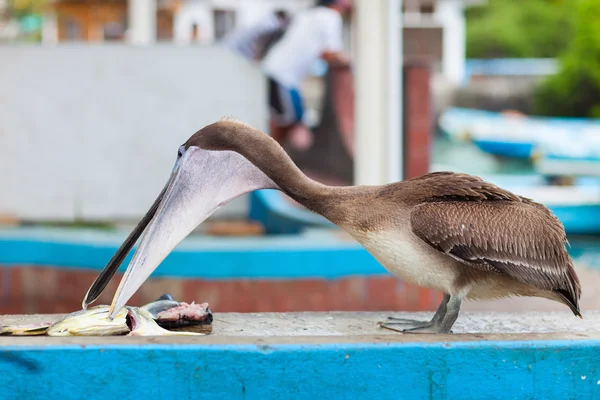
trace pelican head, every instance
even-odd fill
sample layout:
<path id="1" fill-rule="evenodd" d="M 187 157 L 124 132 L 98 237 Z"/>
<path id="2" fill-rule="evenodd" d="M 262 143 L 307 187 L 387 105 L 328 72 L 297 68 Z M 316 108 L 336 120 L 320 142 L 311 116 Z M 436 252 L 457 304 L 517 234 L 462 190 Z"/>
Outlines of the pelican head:
<path id="1" fill-rule="evenodd" d="M 284 152 L 277 149 L 279 145 L 267 135 L 243 123 L 233 120 L 222 120 L 200 129 L 177 149 L 177 156 L 170 178 L 146 214 L 124 242 L 87 292 L 82 304 L 84 308 L 97 299 L 141 234 L 141 241 L 118 287 L 111 304 L 109 318 L 113 318 L 171 251 L 200 224 L 222 206 L 242 195 L 260 189 L 278 189 L 279 187 L 265 171 L 276 171 L 278 161 L 289 162 L 285 159 L 276 160 Z M 264 153 L 272 149 L 268 162 L 256 154 Z"/>

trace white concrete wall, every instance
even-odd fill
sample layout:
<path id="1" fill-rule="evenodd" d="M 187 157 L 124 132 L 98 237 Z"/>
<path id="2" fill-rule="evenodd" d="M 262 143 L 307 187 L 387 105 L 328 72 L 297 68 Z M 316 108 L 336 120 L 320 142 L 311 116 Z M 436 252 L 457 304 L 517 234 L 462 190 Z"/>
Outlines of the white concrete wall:
<path id="1" fill-rule="evenodd" d="M 265 80 L 258 70 L 234 55 L 219 47 L 162 45 L 149 47 L 64 45 L 56 47 L 0 47 L 0 214 L 11 214 L 23 219 L 54 220 L 93 219 L 136 220 L 145 212 L 163 186 L 170 173 L 179 145 L 198 129 L 224 116 L 235 116 L 265 131 L 268 121 Z M 244 213 L 246 204 L 244 199 L 225 208 L 223 213 Z"/>

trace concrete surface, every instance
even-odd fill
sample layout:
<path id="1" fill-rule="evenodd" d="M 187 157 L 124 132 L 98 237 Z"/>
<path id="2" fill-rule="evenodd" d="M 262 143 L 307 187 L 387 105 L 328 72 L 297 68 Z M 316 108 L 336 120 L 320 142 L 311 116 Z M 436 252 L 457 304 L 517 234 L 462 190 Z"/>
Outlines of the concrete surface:
<path id="1" fill-rule="evenodd" d="M 466 312 L 460 315 L 453 329 L 454 335 L 411 335 L 399 333 L 378 327 L 377 322 L 384 320 L 388 316 L 416 319 L 430 319 L 433 313 L 341 312 L 311 313 L 214 313 L 213 334 L 203 337 L 172 337 L 150 338 L 116 337 L 73 337 L 69 338 L 47 337 L 0 337 L 0 346 L 23 345 L 86 344 L 106 343 L 110 344 L 153 343 L 237 344 L 242 343 L 331 343 L 364 341 L 373 342 L 437 342 L 441 340 L 461 341 L 486 340 L 531 340 L 538 339 L 549 340 L 600 339 L 600 311 L 585 312 L 583 321 L 567 313 L 472 313 Z M 46 315 L 14 315 L 0 316 L 0 324 L 6 325 L 51 322 L 61 318 L 60 313 Z"/>

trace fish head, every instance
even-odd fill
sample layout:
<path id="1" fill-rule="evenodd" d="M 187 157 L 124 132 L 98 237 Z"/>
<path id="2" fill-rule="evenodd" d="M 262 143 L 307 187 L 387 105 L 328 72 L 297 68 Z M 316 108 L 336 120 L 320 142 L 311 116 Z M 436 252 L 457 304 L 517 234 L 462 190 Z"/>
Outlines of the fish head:
<path id="1" fill-rule="evenodd" d="M 153 315 L 148 311 L 146 309 L 126 306 L 125 308 L 128 310 L 127 317 L 127 323 L 130 330 L 129 336 L 200 336 L 204 335 L 203 333 L 187 332 L 175 332 L 167 330 L 159 326 L 154 319 Z"/>

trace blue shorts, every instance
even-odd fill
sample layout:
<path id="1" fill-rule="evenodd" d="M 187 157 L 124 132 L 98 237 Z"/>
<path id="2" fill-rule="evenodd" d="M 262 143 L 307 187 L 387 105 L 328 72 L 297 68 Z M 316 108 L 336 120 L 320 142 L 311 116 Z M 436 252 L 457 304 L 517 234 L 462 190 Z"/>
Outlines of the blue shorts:
<path id="1" fill-rule="evenodd" d="M 300 92 L 295 88 L 287 88 L 277 82 L 268 76 L 268 82 L 269 86 L 268 91 L 268 98 L 271 114 L 280 126 L 290 126 L 302 122 L 304 114 L 304 108 L 302 98 Z"/>

